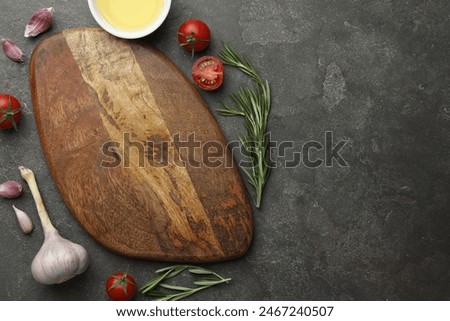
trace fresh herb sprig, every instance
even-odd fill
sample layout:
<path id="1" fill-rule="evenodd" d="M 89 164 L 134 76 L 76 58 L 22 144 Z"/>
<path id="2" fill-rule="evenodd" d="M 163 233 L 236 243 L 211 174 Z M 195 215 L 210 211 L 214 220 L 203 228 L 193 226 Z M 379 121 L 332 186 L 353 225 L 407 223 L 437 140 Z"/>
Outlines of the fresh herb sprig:
<path id="1" fill-rule="evenodd" d="M 216 285 L 229 282 L 232 278 L 225 278 L 210 270 L 201 267 L 189 265 L 174 265 L 156 271 L 157 276 L 156 276 L 141 287 L 140 292 L 153 298 L 158 301 L 174 301 L 179 300 Z M 193 283 L 197 287 L 188 287 L 169 284 L 164 282 L 178 275 L 187 269 L 190 273 L 202 278 L 194 280 Z"/>
<path id="2" fill-rule="evenodd" d="M 250 170 L 242 168 L 251 186 L 255 189 L 256 197 L 254 200 L 257 208 L 261 207 L 262 195 L 270 173 L 270 161 L 269 140 L 266 132 L 269 114 L 271 107 L 271 96 L 269 82 L 262 79 L 257 71 L 246 57 L 239 55 L 233 47 L 228 44 L 224 44 L 224 48 L 218 55 L 225 64 L 236 68 L 240 70 L 251 78 L 256 84 L 258 88 L 243 88 L 237 93 L 231 95 L 232 105 L 224 103 L 218 111 L 225 116 L 239 116 L 244 117 L 244 123 L 247 134 L 239 137 L 244 150 L 246 154 L 251 160 L 252 166 Z"/>

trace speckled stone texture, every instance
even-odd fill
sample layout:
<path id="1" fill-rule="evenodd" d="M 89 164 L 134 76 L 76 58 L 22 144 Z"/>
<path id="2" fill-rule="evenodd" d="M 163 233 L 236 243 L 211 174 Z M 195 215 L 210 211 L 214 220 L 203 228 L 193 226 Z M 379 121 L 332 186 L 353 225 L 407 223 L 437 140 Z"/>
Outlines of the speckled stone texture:
<path id="1" fill-rule="evenodd" d="M 221 41 L 231 42 L 238 51 L 245 54 L 271 83 L 273 100 L 270 128 L 272 140 L 277 143 L 293 142 L 284 154 L 274 151 L 275 166 L 265 193 L 262 208 L 254 211 L 255 235 L 253 245 L 245 257 L 235 261 L 206 265 L 223 275 L 234 279 L 231 283 L 193 296 L 191 300 L 450 300 L 450 3 L 445 0 L 300 0 L 272 1 L 268 0 L 230 1 L 209 0 L 187 1 L 174 0 L 168 19 L 158 31 L 145 39 L 175 62 L 188 75 L 193 61 L 189 53 L 179 48 L 176 38 L 177 28 L 184 20 L 194 17 L 204 20 L 212 27 L 213 40 L 206 54 L 216 54 L 221 48 Z M 37 3 L 18 0 L 3 1 L 0 37 L 15 40 L 28 56 L 25 64 L 15 64 L 0 53 L 0 91 L 12 93 L 24 103 L 24 119 L 17 132 L 0 132 L 0 180 L 21 180 L 16 166 L 23 163 L 35 171 L 52 220 L 63 235 L 84 245 L 91 255 L 91 266 L 85 274 L 60 286 L 40 286 L 31 277 L 30 265 L 42 242 L 43 237 L 29 190 L 18 200 L 0 200 L 0 238 L 2 246 L 0 265 L 0 300 L 105 300 L 104 283 L 109 273 L 126 269 L 140 284 L 151 278 L 155 270 L 168 264 L 136 260 L 119 256 L 101 247 L 84 232 L 66 208 L 48 171 L 35 126 L 28 83 L 28 59 L 34 46 L 41 40 L 66 28 L 96 25 L 89 12 L 86 1 L 48 1 Z M 335 158 L 330 166 L 308 167 L 303 164 L 287 166 L 307 142 L 314 141 L 324 145 L 326 132 L 333 132 L 333 142 L 346 141 L 339 153 L 348 165 L 341 168 Z M 243 131 L 240 120 L 220 117 L 215 110 L 230 94 L 251 83 L 245 76 L 228 68 L 223 89 L 216 92 L 201 92 L 230 141 Z M 25 39 L 22 32 L 30 15 L 42 6 L 54 6 L 55 23 L 51 31 L 35 39 Z M 31 236 L 23 236 L 17 227 L 12 209 L 13 204 L 29 213 L 37 227 Z M 310 160 L 324 159 L 325 149 L 311 149 Z M 147 300 L 139 294 L 137 300 Z"/>

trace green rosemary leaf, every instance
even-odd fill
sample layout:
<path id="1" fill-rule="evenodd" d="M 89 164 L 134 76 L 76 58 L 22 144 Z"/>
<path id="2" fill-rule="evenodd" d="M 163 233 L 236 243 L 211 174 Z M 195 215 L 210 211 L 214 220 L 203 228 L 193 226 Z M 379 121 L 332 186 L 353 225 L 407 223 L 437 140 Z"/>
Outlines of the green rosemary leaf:
<path id="1" fill-rule="evenodd" d="M 170 301 L 176 301 L 180 300 L 184 298 L 192 295 L 200 290 L 206 289 L 208 287 L 204 287 L 202 288 L 198 288 L 191 290 L 193 291 L 182 293 L 180 293 L 170 296 L 171 297 L 167 300 Z"/>
<path id="2" fill-rule="evenodd" d="M 204 275 L 209 275 L 214 274 L 216 273 L 212 271 L 207 269 L 201 268 L 190 268 L 188 271 L 191 273 L 195 274 Z"/>
<path id="3" fill-rule="evenodd" d="M 218 55 L 226 65 L 229 65 L 238 69 L 250 77 L 257 84 L 256 88 L 243 88 L 236 93 L 229 95 L 234 106 L 225 105 L 218 111 L 225 116 L 240 116 L 244 117 L 244 126 L 246 130 L 246 136 L 240 136 L 240 140 L 247 155 L 251 160 L 253 167 L 249 170 L 244 169 L 243 171 L 247 177 L 248 181 L 255 191 L 256 197 L 254 197 L 256 207 L 260 207 L 262 198 L 263 191 L 269 177 L 270 171 L 270 165 L 269 144 L 266 134 L 267 125 L 271 107 L 271 98 L 269 82 L 262 79 L 247 57 L 239 55 L 230 44 L 224 44 L 224 48 Z"/>
<path id="4" fill-rule="evenodd" d="M 151 291 L 156 288 L 159 284 L 161 282 L 166 278 L 168 272 L 165 274 L 157 276 L 146 283 L 140 288 L 140 290 L 142 293 L 146 293 Z"/>
<path id="5" fill-rule="evenodd" d="M 166 289 L 178 291 L 189 291 L 193 289 L 191 288 L 180 286 L 174 285 L 163 283 L 159 284 L 159 286 Z"/>
<path id="6" fill-rule="evenodd" d="M 247 177 L 249 183 L 250 183 L 255 189 L 257 184 L 256 181 L 254 179 L 253 174 L 252 174 L 247 170 L 245 168 L 241 168 L 241 169 L 243 172 Z"/>
<path id="7" fill-rule="evenodd" d="M 141 293 L 146 293 L 153 290 L 154 289 L 159 286 L 162 281 L 176 276 L 187 268 L 189 266 L 183 265 L 174 265 L 176 266 L 171 266 L 161 269 L 157 270 L 156 273 L 161 275 L 159 275 L 155 276 L 155 277 L 143 285 L 140 289 Z"/>
<path id="8" fill-rule="evenodd" d="M 204 279 L 206 280 L 200 280 L 193 282 L 194 284 L 202 286 L 211 286 L 223 283 L 226 283 L 230 281 L 232 279 L 226 279 L 216 280 L 210 279 L 212 280 L 208 280 Z"/>
<path id="9" fill-rule="evenodd" d="M 216 273 L 207 269 L 201 267 L 189 265 L 176 265 L 158 270 L 159 274 L 148 282 L 142 287 L 140 288 L 140 292 L 153 298 L 159 301 L 171 301 L 180 300 L 215 285 L 229 282 L 231 278 L 224 278 Z M 198 286 L 193 288 L 177 285 L 164 283 L 164 281 L 178 275 L 187 269 L 191 273 L 195 275 L 207 275 L 211 278 L 200 280 L 194 280 L 193 284 Z M 204 282 L 204 284 L 198 284 L 195 282 Z"/>
<path id="10" fill-rule="evenodd" d="M 230 44 L 224 44 L 224 49 L 217 55 L 222 59 L 225 64 L 238 68 L 243 72 L 250 76 L 256 83 L 261 83 L 262 81 L 255 69 L 251 64 L 249 60 L 244 56 L 240 56 Z"/>
<path id="11" fill-rule="evenodd" d="M 166 272 L 170 270 L 178 269 L 184 266 L 180 265 L 182 266 L 178 265 L 172 265 L 174 266 L 170 266 L 156 270 L 155 273 L 160 274 L 158 273 Z"/>
<path id="12" fill-rule="evenodd" d="M 172 278 L 176 276 L 182 272 L 189 267 L 185 265 L 180 265 L 182 266 L 177 266 L 173 268 L 171 272 L 167 275 L 166 279 Z"/>
<path id="13" fill-rule="evenodd" d="M 239 110 L 234 107 L 228 106 L 230 105 L 223 104 L 223 108 L 219 109 L 218 108 L 218 112 L 224 116 L 243 116 L 245 115 L 243 111 Z"/>
<path id="14" fill-rule="evenodd" d="M 162 298 L 167 296 L 167 293 L 162 291 L 154 290 L 152 291 L 146 293 L 144 293 L 148 296 L 156 298 Z"/>

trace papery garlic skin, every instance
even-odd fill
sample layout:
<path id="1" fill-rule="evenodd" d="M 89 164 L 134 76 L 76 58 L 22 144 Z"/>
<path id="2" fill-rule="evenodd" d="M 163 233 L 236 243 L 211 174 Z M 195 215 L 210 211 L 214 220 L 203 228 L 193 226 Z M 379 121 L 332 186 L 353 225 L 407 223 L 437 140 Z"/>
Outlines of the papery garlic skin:
<path id="1" fill-rule="evenodd" d="M 14 198 L 19 197 L 22 193 L 23 188 L 21 184 L 15 181 L 8 181 L 1 184 L 0 185 L 0 197 L 7 198 Z"/>
<path id="2" fill-rule="evenodd" d="M 34 259 L 31 266 L 31 272 L 36 281 L 44 285 L 58 284 L 62 283 L 84 272 L 87 268 L 89 264 L 89 260 L 87 252 L 81 245 L 72 242 L 62 237 L 56 229 L 45 232 L 45 241 Z"/>
<path id="3" fill-rule="evenodd" d="M 85 248 L 62 237 L 52 224 L 44 205 L 33 171 L 23 166 L 19 166 L 20 174 L 27 182 L 35 202 L 44 233 L 44 242 L 37 254 L 33 260 L 31 268 L 33 277 L 40 283 L 48 285 L 62 283 L 84 272 L 87 268 L 89 264 L 89 260 L 87 252 Z"/>
<path id="4" fill-rule="evenodd" d="M 14 209 L 19 226 L 21 230 L 24 234 L 28 234 L 32 232 L 33 228 L 33 224 L 29 216 L 23 211 L 19 209 L 13 205 L 13 209 Z"/>
<path id="5" fill-rule="evenodd" d="M 22 51 L 15 42 L 9 39 L 1 39 L 3 50 L 6 56 L 12 60 L 20 63 L 24 61 L 23 57 L 23 53 Z"/>
<path id="6" fill-rule="evenodd" d="M 53 7 L 43 8 L 35 12 L 27 24 L 25 30 L 24 37 L 34 37 L 50 29 L 52 25 L 52 19 Z"/>

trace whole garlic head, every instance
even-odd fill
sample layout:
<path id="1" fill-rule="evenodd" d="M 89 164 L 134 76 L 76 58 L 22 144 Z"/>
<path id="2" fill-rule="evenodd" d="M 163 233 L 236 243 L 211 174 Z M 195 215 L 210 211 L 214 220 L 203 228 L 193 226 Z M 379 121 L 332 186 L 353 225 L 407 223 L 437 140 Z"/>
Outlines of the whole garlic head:
<path id="1" fill-rule="evenodd" d="M 40 283 L 48 285 L 51 284 L 58 284 L 66 281 L 77 275 L 82 273 L 87 269 L 89 262 L 87 251 L 80 245 L 72 242 L 62 237 L 52 224 L 46 210 L 35 179 L 34 173 L 30 169 L 23 166 L 19 166 L 20 174 L 27 182 L 35 202 L 41 222 L 44 233 L 44 240 L 43 244 L 33 260 L 31 268 L 33 277 Z"/>
<path id="2" fill-rule="evenodd" d="M 84 247 L 62 237 L 56 229 L 45 231 L 45 241 L 34 259 L 31 266 L 32 275 L 38 283 L 49 285 L 62 283 L 84 272 L 87 268 L 89 264 L 89 260 L 87 252 Z"/>

